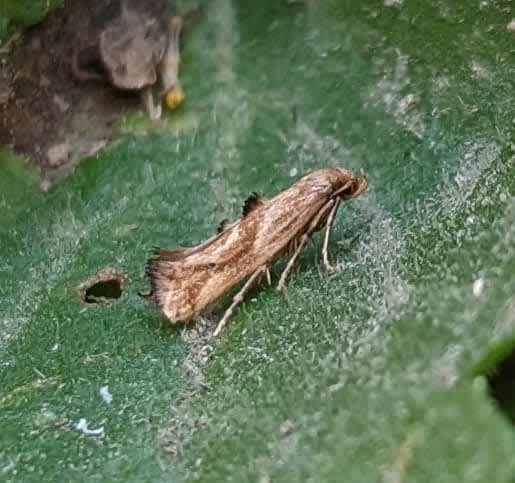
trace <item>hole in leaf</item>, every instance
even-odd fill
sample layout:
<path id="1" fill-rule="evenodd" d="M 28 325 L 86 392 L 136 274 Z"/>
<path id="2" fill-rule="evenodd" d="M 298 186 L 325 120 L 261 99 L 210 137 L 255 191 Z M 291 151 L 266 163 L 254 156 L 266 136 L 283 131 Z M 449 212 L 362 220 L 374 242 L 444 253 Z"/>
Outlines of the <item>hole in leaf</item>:
<path id="1" fill-rule="evenodd" d="M 112 279 L 114 280 L 102 281 L 97 283 L 88 289 L 86 291 L 85 298 L 86 302 L 91 303 L 97 302 L 100 298 L 111 299 L 116 299 L 121 297 L 122 292 L 119 280 Z"/>
<path id="2" fill-rule="evenodd" d="M 84 281 L 77 287 L 80 299 L 85 303 L 108 303 L 120 298 L 123 294 L 124 288 L 127 278 L 125 274 L 120 270 L 116 268 L 106 268 Z"/>
<path id="3" fill-rule="evenodd" d="M 496 365 L 487 376 L 490 396 L 495 400 L 497 405 L 510 420 L 515 425 L 515 347 L 511 352 Z"/>

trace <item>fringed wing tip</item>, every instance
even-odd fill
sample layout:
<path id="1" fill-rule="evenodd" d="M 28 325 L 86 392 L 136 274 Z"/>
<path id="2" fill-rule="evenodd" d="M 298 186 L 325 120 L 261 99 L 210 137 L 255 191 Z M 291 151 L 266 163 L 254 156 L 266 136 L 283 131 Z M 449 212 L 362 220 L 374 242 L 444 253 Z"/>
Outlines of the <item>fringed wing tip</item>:
<path id="1" fill-rule="evenodd" d="M 150 290 L 148 294 L 138 293 L 141 297 L 148 301 L 154 301 L 158 309 L 162 310 L 162 308 L 159 295 L 160 291 L 158 285 L 158 281 L 156 276 L 158 269 L 157 265 L 159 255 L 160 247 L 153 247 L 153 258 L 148 259 L 145 268 L 145 275 L 149 282 L 150 286 Z"/>
<path id="2" fill-rule="evenodd" d="M 167 320 L 172 323 L 178 322 L 174 316 L 165 306 L 166 297 L 170 289 L 169 285 L 170 281 L 166 273 L 167 264 L 177 256 L 180 256 L 182 249 L 173 250 L 163 249 L 154 246 L 153 257 L 149 258 L 145 267 L 145 273 L 150 285 L 150 290 L 148 294 L 140 294 L 145 300 L 153 301 L 156 307 Z"/>

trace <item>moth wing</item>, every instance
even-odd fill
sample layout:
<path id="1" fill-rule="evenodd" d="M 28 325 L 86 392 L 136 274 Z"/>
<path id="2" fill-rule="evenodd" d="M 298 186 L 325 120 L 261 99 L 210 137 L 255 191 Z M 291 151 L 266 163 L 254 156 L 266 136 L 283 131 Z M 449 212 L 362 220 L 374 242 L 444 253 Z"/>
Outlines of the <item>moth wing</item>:
<path id="1" fill-rule="evenodd" d="M 158 307 L 171 322 L 189 319 L 217 299 L 225 292 L 263 265 L 268 265 L 284 251 L 292 240 L 304 232 L 307 226 L 325 203 L 327 199 L 318 189 L 303 194 L 303 202 L 300 209 L 292 211 L 292 207 L 298 206 L 296 193 L 287 191 L 277 196 L 269 203 L 258 203 L 241 219 L 230 224 L 225 230 L 198 246 L 184 249 L 159 250 L 147 265 L 147 274 L 150 280 L 153 297 Z"/>
<path id="2" fill-rule="evenodd" d="M 196 246 L 187 248 L 155 249 L 153 258 L 148 260 L 145 272 L 150 282 L 151 288 L 150 296 L 155 302 L 158 307 L 171 322 L 189 319 L 206 305 L 198 297 L 198 290 L 204 285 L 205 281 L 219 264 L 224 262 L 220 259 L 216 260 L 216 255 L 209 255 L 213 246 L 223 246 L 225 242 L 221 238 L 228 236 L 225 230 Z"/>
<path id="3" fill-rule="evenodd" d="M 196 288 L 203 285 L 204 281 L 209 275 L 209 267 L 205 266 L 186 265 L 180 258 L 175 260 L 168 257 L 166 252 L 173 252 L 173 250 L 165 250 L 147 262 L 146 272 L 150 281 L 152 297 L 157 306 L 172 323 L 190 318 L 203 308 L 197 303 Z"/>
<path id="4" fill-rule="evenodd" d="M 183 259 L 187 257 L 191 248 L 186 248 L 179 247 L 171 249 L 167 249 L 155 248 L 154 255 L 156 259 L 164 261 L 178 261 Z"/>
<path id="5" fill-rule="evenodd" d="M 200 244 L 192 247 L 185 247 L 165 248 L 155 247 L 153 255 L 156 260 L 175 262 L 184 260 L 192 255 L 196 254 L 210 246 L 214 242 L 223 235 L 224 231 L 233 224 L 226 224 L 224 219 L 217 231 L 217 234 Z"/>

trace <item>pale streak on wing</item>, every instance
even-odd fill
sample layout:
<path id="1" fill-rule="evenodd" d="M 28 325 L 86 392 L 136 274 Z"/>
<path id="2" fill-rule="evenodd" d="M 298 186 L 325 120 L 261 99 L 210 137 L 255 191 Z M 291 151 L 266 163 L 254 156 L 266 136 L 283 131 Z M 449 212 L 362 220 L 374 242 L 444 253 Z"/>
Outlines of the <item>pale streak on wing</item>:
<path id="1" fill-rule="evenodd" d="M 284 247 L 311 219 L 320 210 L 327 200 L 326 195 L 327 186 L 315 186 L 299 195 L 296 185 L 279 194 L 261 207 L 255 209 L 248 215 L 235 223 L 219 235 L 198 247 L 193 248 L 194 257 L 189 255 L 180 261 L 187 266 L 212 265 L 223 265 L 229 262 L 238 262 L 250 255 L 256 259 L 252 266 L 255 270 Z M 253 237 L 249 240 L 247 235 L 251 233 Z M 240 257 L 235 257 L 236 252 Z"/>
<path id="2" fill-rule="evenodd" d="M 282 192 L 265 204 L 257 208 L 223 232 L 200 245 L 184 250 L 175 262 L 165 258 L 156 260 L 157 283 L 156 298 L 161 309 L 171 321 L 188 319 L 216 300 L 228 290 L 262 266 L 270 263 L 281 254 L 291 240 L 304 232 L 305 228 L 326 202 L 330 187 L 327 182 L 309 184 L 304 186 L 298 184 Z"/>

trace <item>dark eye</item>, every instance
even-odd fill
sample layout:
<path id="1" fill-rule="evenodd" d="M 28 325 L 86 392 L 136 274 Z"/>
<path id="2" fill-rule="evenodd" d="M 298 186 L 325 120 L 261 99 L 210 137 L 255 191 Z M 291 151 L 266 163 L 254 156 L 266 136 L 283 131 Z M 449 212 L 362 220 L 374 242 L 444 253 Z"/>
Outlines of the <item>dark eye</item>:
<path id="1" fill-rule="evenodd" d="M 356 184 L 354 181 L 352 184 L 342 191 L 342 195 L 352 195 L 356 189 Z"/>
<path id="2" fill-rule="evenodd" d="M 348 186 L 341 190 L 339 196 L 345 199 L 351 197 L 353 197 L 356 191 L 357 186 L 355 181 L 351 183 L 350 182 Z"/>

